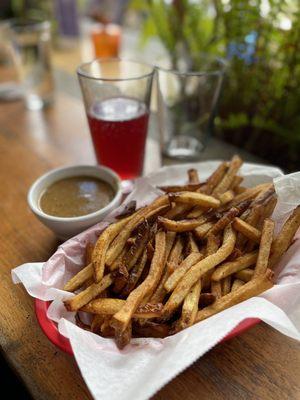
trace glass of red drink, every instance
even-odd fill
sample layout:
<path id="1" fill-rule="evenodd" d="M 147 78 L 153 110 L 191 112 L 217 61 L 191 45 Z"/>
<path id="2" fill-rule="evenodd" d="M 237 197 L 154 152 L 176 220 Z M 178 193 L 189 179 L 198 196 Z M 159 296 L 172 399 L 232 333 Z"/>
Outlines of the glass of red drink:
<path id="1" fill-rule="evenodd" d="M 143 168 L 144 155 L 150 109 L 150 104 L 152 81 L 154 73 L 154 68 L 142 63 L 117 59 L 98 59 L 88 63 L 81 65 L 77 71 L 83 96 L 87 117 L 98 163 L 109 167 L 116 171 L 123 179 L 132 179 L 141 175 Z"/>

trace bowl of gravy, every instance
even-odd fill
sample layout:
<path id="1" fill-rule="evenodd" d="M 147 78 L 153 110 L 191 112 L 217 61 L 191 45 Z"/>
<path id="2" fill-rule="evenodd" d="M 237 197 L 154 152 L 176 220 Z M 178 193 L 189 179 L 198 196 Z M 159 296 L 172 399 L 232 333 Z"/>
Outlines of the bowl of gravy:
<path id="1" fill-rule="evenodd" d="M 121 186 L 121 181 L 118 175 L 109 168 L 100 166 L 80 165 L 65 167 L 52 170 L 36 180 L 31 187 L 28 194 L 28 202 L 31 209 L 36 216 L 61 239 L 65 240 L 77 234 L 100 221 L 115 208 L 120 205 L 122 195 Z"/>

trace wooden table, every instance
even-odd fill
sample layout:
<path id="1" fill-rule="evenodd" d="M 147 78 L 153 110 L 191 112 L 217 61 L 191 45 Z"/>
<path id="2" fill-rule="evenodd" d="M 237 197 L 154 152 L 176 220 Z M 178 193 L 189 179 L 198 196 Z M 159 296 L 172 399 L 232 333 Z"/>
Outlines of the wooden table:
<path id="1" fill-rule="evenodd" d="M 94 159 L 82 105 L 78 100 L 59 94 L 56 99 L 54 107 L 44 112 L 25 112 L 22 102 L 0 103 L 0 218 L 0 250 L 0 296 L 1 300 L 0 315 L 0 343 L 2 351 L 7 360 L 25 384 L 34 399 L 49 400 L 55 399 L 80 400 L 91 398 L 72 357 L 63 353 L 53 346 L 42 333 L 35 318 L 32 299 L 27 294 L 21 285 L 13 285 L 10 273 L 11 268 L 26 262 L 45 261 L 55 250 L 58 244 L 53 234 L 40 223 L 28 209 L 26 197 L 29 186 L 40 175 L 49 169 L 60 165 L 74 163 L 93 163 Z M 278 333 L 262 323 L 241 336 L 223 344 L 217 346 L 160 391 L 153 399 L 158 400 L 168 400 L 217 399 L 300 399 L 300 344 Z"/>

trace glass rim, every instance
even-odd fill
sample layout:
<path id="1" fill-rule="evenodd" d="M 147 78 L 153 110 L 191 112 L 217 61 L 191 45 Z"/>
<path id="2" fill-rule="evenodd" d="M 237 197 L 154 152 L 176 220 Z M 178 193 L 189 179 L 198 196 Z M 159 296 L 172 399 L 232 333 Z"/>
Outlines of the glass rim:
<path id="1" fill-rule="evenodd" d="M 50 23 L 48 20 L 40 18 L 33 17 L 31 18 L 13 18 L 6 20 L 7 24 L 7 27 L 15 31 L 16 32 L 21 32 L 25 30 L 28 31 L 37 31 L 41 29 L 46 29 L 50 28 Z"/>
<path id="2" fill-rule="evenodd" d="M 137 80 L 153 76 L 155 72 L 156 68 L 155 66 L 147 63 L 132 60 L 128 59 L 118 58 L 112 57 L 114 58 L 97 58 L 91 61 L 83 63 L 78 66 L 76 70 L 78 76 L 86 78 L 100 81 L 117 82 L 124 81 Z M 100 77 L 96 77 L 89 73 L 83 70 L 83 67 L 90 65 L 96 62 L 104 63 L 109 62 L 124 62 L 148 67 L 150 70 L 150 72 L 138 74 L 132 77 L 118 78 Z"/>
<path id="3" fill-rule="evenodd" d="M 218 57 L 212 57 L 212 59 L 219 62 L 220 64 L 220 68 L 218 69 L 214 69 L 210 71 L 201 70 L 199 71 L 194 70 L 190 71 L 181 71 L 177 69 L 171 68 L 167 68 L 156 65 L 155 68 L 159 71 L 167 72 L 169 73 L 173 73 L 174 75 L 191 76 L 201 76 L 216 75 L 220 75 L 224 74 L 224 72 L 228 64 L 228 63 L 224 58 Z"/>

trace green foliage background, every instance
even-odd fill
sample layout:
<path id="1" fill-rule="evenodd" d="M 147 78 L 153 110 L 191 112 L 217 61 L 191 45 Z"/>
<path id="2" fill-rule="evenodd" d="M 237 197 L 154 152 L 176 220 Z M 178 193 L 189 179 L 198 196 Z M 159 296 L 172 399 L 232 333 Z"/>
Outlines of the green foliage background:
<path id="1" fill-rule="evenodd" d="M 201 63 L 201 53 L 212 53 L 229 59 L 226 83 L 223 90 L 217 124 L 219 135 L 223 135 L 228 140 L 257 153 L 289 169 L 300 168 L 300 159 L 298 155 L 300 150 L 300 0 L 176 0 L 172 1 L 156 0 L 133 0 L 131 6 L 144 12 L 145 18 L 140 39 L 144 44 L 151 35 L 159 37 L 169 55 L 174 68 L 178 67 L 178 62 L 183 56 L 188 58 L 190 70 L 198 70 Z M 249 45 L 250 34 L 255 35 L 255 41 Z M 281 26 L 284 21 L 289 25 L 284 30 Z M 251 56 L 247 53 L 251 46 Z"/>

